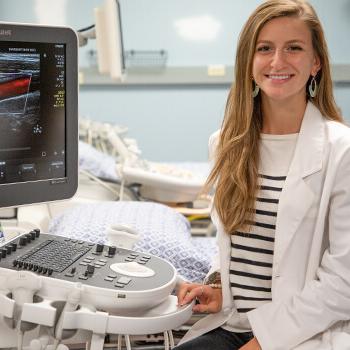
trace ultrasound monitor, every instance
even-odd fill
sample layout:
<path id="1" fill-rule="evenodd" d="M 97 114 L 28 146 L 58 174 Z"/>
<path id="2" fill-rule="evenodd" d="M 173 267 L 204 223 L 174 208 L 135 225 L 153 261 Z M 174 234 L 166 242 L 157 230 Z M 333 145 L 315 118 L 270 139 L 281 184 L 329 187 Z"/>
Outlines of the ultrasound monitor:
<path id="1" fill-rule="evenodd" d="M 75 32 L 70 28 L 0 23 L 0 208 L 30 204 L 70 198 L 75 193 L 77 186 L 78 141 L 78 101 L 77 38 Z"/>

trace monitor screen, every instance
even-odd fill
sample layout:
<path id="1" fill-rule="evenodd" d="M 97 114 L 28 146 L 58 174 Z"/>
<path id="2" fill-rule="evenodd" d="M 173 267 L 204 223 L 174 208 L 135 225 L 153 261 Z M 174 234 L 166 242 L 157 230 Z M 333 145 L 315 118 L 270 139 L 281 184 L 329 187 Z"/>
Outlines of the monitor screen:
<path id="1" fill-rule="evenodd" d="M 77 182 L 77 76 L 77 40 L 74 31 L 69 28 L 7 24 L 0 24 L 0 207 L 14 206 L 69 198 L 75 193 Z"/>

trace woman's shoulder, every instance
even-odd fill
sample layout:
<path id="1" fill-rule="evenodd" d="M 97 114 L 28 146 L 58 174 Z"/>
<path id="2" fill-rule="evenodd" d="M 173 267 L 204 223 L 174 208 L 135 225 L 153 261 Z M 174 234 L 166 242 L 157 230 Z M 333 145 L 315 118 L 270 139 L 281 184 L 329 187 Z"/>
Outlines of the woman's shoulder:
<path id="1" fill-rule="evenodd" d="M 336 145 L 340 144 L 349 146 L 350 148 L 350 127 L 345 123 L 332 120 L 326 120 L 325 122 L 327 135 L 330 143 Z"/>
<path id="2" fill-rule="evenodd" d="M 209 140 L 209 147 L 212 144 L 217 142 L 220 136 L 220 133 L 221 129 L 219 129 L 217 130 L 210 135 Z"/>
<path id="3" fill-rule="evenodd" d="M 215 151 L 218 145 L 220 135 L 220 131 L 222 130 L 219 129 L 210 135 L 209 140 L 209 158 L 212 159 L 215 155 Z"/>

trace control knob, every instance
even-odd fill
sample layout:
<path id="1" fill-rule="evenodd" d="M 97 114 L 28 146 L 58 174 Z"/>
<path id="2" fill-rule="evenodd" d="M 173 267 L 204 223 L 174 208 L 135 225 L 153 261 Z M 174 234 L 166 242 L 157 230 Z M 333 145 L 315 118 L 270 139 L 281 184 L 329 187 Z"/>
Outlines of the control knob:
<path id="1" fill-rule="evenodd" d="M 3 248 L 0 250 L 1 258 L 5 258 L 7 254 L 7 249 Z"/>
<path id="2" fill-rule="evenodd" d="M 95 252 L 97 253 L 101 253 L 103 251 L 104 247 L 104 245 L 99 243 L 97 245 L 96 243 L 96 248 Z"/>
<path id="3" fill-rule="evenodd" d="M 32 231 L 30 231 L 29 234 L 31 236 L 31 240 L 35 240 L 36 238 L 36 234 L 34 230 Z"/>
<path id="4" fill-rule="evenodd" d="M 85 275 L 90 275 L 90 276 L 94 274 L 95 266 L 91 264 L 88 264 L 87 266 Z"/>
<path id="5" fill-rule="evenodd" d="M 108 249 L 108 256 L 112 256 L 115 255 L 116 251 L 116 246 L 109 246 Z"/>
<path id="6" fill-rule="evenodd" d="M 21 246 L 25 246 L 27 243 L 27 238 L 25 236 L 21 236 L 23 237 L 20 237 L 19 241 L 19 245 Z"/>

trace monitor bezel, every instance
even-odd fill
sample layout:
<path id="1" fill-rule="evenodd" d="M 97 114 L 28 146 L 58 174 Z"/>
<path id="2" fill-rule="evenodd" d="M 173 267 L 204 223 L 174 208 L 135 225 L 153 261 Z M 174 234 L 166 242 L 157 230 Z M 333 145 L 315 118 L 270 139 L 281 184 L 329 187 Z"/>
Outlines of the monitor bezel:
<path id="1" fill-rule="evenodd" d="M 67 27 L 49 26 L 30 24 L 6 23 L 0 22 L 0 41 L 21 41 L 31 43 L 35 43 L 66 44 L 66 62 L 65 66 L 66 88 L 65 96 L 66 100 L 65 106 L 66 116 L 66 177 L 62 178 L 3 184 L 0 184 L 0 208 L 11 207 L 62 200 L 70 198 L 75 194 L 78 184 L 78 41 L 77 36 L 74 30 Z"/>

